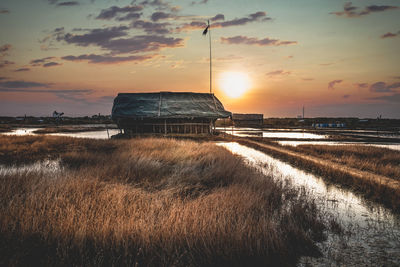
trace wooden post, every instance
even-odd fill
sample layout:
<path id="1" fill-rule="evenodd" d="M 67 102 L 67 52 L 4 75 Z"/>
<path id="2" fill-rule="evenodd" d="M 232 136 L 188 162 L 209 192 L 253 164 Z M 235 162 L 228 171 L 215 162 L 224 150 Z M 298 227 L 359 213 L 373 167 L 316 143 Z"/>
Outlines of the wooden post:
<path id="1" fill-rule="evenodd" d="M 167 134 L 167 129 L 166 118 L 164 121 L 164 126 L 165 134 Z"/>

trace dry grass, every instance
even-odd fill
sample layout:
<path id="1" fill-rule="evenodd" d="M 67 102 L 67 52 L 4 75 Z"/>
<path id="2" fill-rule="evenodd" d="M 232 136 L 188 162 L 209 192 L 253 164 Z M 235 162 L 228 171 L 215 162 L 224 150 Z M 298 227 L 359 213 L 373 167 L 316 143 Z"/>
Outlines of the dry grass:
<path id="1" fill-rule="evenodd" d="M 357 193 L 367 198 L 382 204 L 394 211 L 396 213 L 400 213 L 400 190 L 396 187 L 387 186 L 379 181 L 372 179 L 368 176 L 360 178 L 349 173 L 335 168 L 335 164 L 329 165 L 322 162 L 318 163 L 313 162 L 300 155 L 302 154 L 315 156 L 315 157 L 327 159 L 331 161 L 358 169 L 368 170 L 373 173 L 378 173 L 392 174 L 399 170 L 398 152 L 383 148 L 350 146 L 347 150 L 345 146 L 338 146 L 334 147 L 318 145 L 313 152 L 315 146 L 306 146 L 294 147 L 286 146 L 284 147 L 272 142 L 258 140 L 258 142 L 274 146 L 280 148 L 277 150 L 268 148 L 258 145 L 253 142 L 249 142 L 244 139 L 236 139 L 237 142 L 254 148 L 269 154 L 299 168 L 316 174 L 325 179 L 328 183 L 332 182 L 348 188 Z M 400 181 L 397 175 L 387 177 L 396 181 Z M 290 151 L 301 152 L 296 156 L 291 155 Z M 387 163 L 387 171 L 384 165 L 382 161 Z M 372 169 L 375 163 L 377 170 Z M 359 153 L 354 153 L 355 150 Z"/>
<path id="2" fill-rule="evenodd" d="M 143 139 L 106 141 L 65 138 L 32 137 L 16 137 L 8 139 L 8 147 L 14 146 L 20 152 L 35 148 L 39 159 L 43 159 L 42 152 L 52 158 L 60 157 L 62 167 L 56 174 L 43 171 L 27 171 L 3 173 L 0 177 L 0 207 L 2 215 L 0 221 L 0 265 L 75 265 L 104 266 L 117 265 L 176 266 L 233 266 L 254 265 L 287 266 L 295 265 L 300 255 L 319 255 L 314 241 L 323 239 L 324 226 L 312 201 L 308 200 L 306 195 L 259 173 L 245 165 L 242 160 L 224 149 L 211 144 L 161 139 Z M 21 156 L 7 162 L 14 163 L 33 161 L 33 154 L 25 158 Z M 7 149 L 6 155 L 15 155 Z"/>
<path id="3" fill-rule="evenodd" d="M 370 146 L 350 145 L 341 145 L 337 146 L 325 145 L 301 145 L 296 147 L 290 147 L 290 149 L 296 151 L 304 153 L 350 166 L 362 170 L 371 172 L 389 177 L 396 180 L 400 180 L 400 155 L 399 151 L 383 148 Z"/>
<path id="4" fill-rule="evenodd" d="M 0 135 L 0 163 L 8 165 L 13 164 L 23 164 L 35 162 L 39 160 L 50 159 L 55 159 L 68 152 L 97 153 L 107 154 L 113 151 L 118 147 L 116 141 L 100 142 L 95 142 L 89 139 L 45 136 L 16 136 Z"/>
<path id="5" fill-rule="evenodd" d="M 57 127 L 46 127 L 35 131 L 32 133 L 39 134 L 59 133 L 71 133 L 80 132 L 95 131 L 99 131 L 107 129 L 105 128 L 107 127 L 101 126 L 83 127 L 73 126 L 61 126 Z"/>

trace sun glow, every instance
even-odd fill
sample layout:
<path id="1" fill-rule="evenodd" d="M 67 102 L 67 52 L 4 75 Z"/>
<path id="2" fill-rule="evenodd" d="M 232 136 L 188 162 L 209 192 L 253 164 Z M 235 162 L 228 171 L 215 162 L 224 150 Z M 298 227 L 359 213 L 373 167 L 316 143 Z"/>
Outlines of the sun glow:
<path id="1" fill-rule="evenodd" d="M 220 87 L 226 95 L 233 98 L 237 98 L 243 95 L 250 87 L 250 81 L 248 75 L 244 73 L 240 72 L 225 72 L 220 75 L 219 83 Z"/>

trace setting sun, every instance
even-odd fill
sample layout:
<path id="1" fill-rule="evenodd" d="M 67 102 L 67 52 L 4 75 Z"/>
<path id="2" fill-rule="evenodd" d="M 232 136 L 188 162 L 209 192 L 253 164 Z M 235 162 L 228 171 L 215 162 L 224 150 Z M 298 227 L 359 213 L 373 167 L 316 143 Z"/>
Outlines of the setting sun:
<path id="1" fill-rule="evenodd" d="M 228 96 L 233 98 L 237 98 L 243 95 L 250 87 L 250 81 L 248 75 L 244 73 L 240 72 L 224 72 L 226 73 L 222 73 L 219 82 L 220 87 L 224 93 Z"/>

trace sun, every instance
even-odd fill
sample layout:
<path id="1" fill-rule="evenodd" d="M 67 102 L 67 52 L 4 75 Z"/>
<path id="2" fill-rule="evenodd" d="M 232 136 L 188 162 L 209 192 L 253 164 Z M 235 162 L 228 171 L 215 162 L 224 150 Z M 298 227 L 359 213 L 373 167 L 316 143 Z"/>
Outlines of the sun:
<path id="1" fill-rule="evenodd" d="M 220 88 L 223 90 L 226 95 L 232 98 L 237 98 L 243 95 L 250 87 L 250 81 L 248 75 L 244 73 L 240 72 L 225 72 L 221 74 L 219 81 Z"/>

